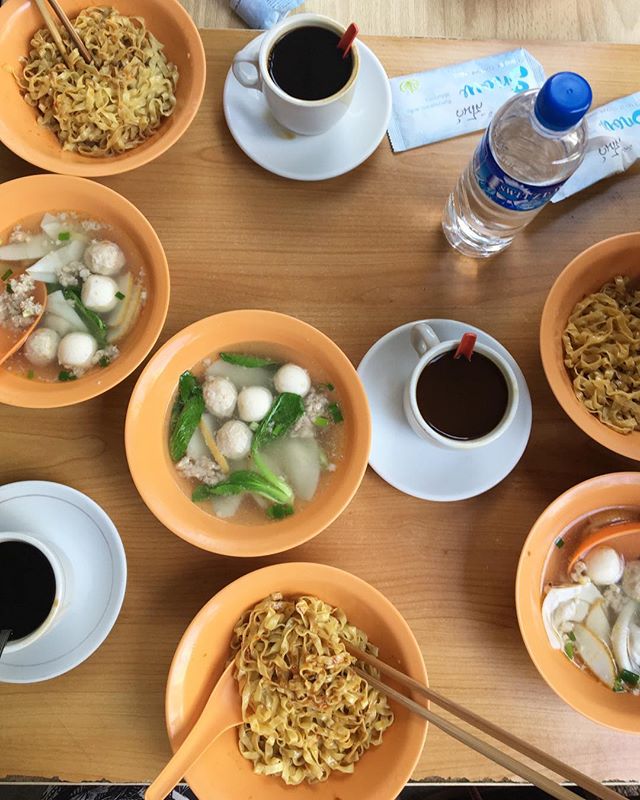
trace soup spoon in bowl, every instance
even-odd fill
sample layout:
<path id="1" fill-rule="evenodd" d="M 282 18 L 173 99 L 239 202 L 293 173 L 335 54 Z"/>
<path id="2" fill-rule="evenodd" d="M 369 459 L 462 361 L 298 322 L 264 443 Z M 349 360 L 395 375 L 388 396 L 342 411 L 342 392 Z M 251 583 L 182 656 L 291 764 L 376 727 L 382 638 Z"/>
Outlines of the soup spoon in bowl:
<path id="1" fill-rule="evenodd" d="M 33 295 L 33 299 L 41 306 L 40 312 L 34 316 L 31 324 L 25 328 L 15 329 L 0 323 L 0 365 L 4 363 L 7 359 L 22 347 L 40 321 L 45 309 L 47 297 L 46 285 L 40 281 L 36 281 Z M 20 277 L 15 275 L 11 277 Z"/>
<path id="2" fill-rule="evenodd" d="M 233 661 L 226 668 L 215 685 L 203 710 L 186 737 L 162 771 L 145 792 L 145 800 L 164 800 L 189 769 L 221 734 L 243 723 L 238 686 L 233 676 Z"/>

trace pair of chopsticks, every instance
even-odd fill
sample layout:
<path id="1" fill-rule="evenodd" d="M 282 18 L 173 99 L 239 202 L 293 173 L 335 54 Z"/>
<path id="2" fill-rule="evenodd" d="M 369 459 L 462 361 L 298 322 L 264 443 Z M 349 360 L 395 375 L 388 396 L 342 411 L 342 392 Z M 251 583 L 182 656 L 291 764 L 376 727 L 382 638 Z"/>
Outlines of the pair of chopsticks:
<path id="1" fill-rule="evenodd" d="M 424 685 L 384 662 L 343 640 L 347 651 L 358 660 L 375 668 L 382 674 L 387 675 L 399 684 L 421 695 L 450 713 L 462 721 L 474 727 L 548 769 L 581 787 L 602 800 L 621 800 L 621 795 L 585 774 L 534 746 Z M 450 721 L 438 715 L 365 671 L 355 664 L 353 670 L 372 686 L 411 711 L 427 720 L 447 734 L 528 781 L 559 800 L 576 800 L 577 795 L 557 782 L 512 756 L 500 750 Z"/>
<path id="2" fill-rule="evenodd" d="M 49 0 L 50 4 L 86 63 L 92 63 L 92 57 L 76 31 L 68 17 L 58 2 L 58 0 Z M 37 6 L 49 31 L 65 62 L 70 69 L 72 66 L 67 51 L 58 29 L 50 13 L 46 0 L 35 0 Z"/>

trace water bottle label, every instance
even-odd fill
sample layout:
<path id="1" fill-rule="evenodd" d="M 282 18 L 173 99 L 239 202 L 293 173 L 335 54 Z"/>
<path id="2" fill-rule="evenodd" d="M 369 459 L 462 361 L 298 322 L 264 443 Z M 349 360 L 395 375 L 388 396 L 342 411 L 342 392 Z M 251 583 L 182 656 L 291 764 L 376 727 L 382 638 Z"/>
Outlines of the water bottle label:
<path id="1" fill-rule="evenodd" d="M 481 189 L 492 201 L 506 209 L 517 211 L 529 211 L 539 208 L 547 203 L 556 192 L 560 189 L 564 182 L 540 186 L 522 183 L 508 175 L 497 163 L 490 148 L 488 137 L 489 133 L 488 128 L 476 150 L 473 161 L 473 167 L 476 179 Z"/>

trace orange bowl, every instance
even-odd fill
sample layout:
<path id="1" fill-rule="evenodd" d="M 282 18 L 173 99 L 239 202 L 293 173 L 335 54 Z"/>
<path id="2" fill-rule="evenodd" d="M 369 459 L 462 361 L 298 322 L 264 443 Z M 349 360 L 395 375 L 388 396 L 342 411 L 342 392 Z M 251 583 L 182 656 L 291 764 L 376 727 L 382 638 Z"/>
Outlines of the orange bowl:
<path id="1" fill-rule="evenodd" d="M 165 47 L 166 57 L 178 67 L 179 75 L 176 93 L 177 103 L 173 114 L 163 122 L 156 134 L 142 144 L 118 156 L 94 158 L 63 150 L 55 134 L 37 123 L 36 111 L 23 100 L 11 70 L 20 70 L 20 59 L 28 54 L 30 41 L 34 33 L 44 25 L 36 4 L 27 0 L 9 0 L 0 10 L 0 140 L 17 155 L 40 168 L 53 172 L 88 177 L 108 176 L 134 169 L 153 160 L 169 149 L 186 131 L 198 110 L 204 90 L 206 71 L 204 50 L 197 28 L 178 0 L 110 0 L 106 4 L 125 15 L 143 17 L 147 27 Z M 59 0 L 71 20 L 84 8 L 93 5 L 85 0 Z"/>
<path id="2" fill-rule="evenodd" d="M 543 366 L 549 384 L 560 405 L 575 424 L 594 440 L 609 450 L 632 459 L 640 460 L 640 430 L 629 434 L 621 434 L 607 427 L 594 415 L 589 412 L 575 396 L 570 377 L 563 360 L 562 334 L 569 316 L 575 305 L 586 296 L 598 290 L 607 282 L 619 274 L 640 280 L 640 232 L 619 235 L 604 240 L 583 251 L 568 264 L 555 281 L 548 295 L 543 311 L 540 330 L 540 349 Z"/>
<path id="3" fill-rule="evenodd" d="M 350 502 L 360 484 L 367 465 L 371 438 L 370 414 L 364 389 L 353 366 L 337 345 L 315 328 L 293 317 L 263 310 L 241 310 L 223 313 L 203 319 L 189 326 L 169 340 L 152 358 L 139 378 L 130 400 L 125 427 L 125 444 L 131 475 L 146 505 L 165 526 L 185 540 L 208 551 L 235 556 L 262 556 L 287 550 L 312 538 L 334 521 Z M 217 518 L 194 503 L 181 487 L 168 451 L 168 421 L 180 374 L 214 353 L 236 349 L 257 342 L 286 349 L 299 355 L 299 362 L 304 366 L 314 365 L 323 378 L 333 383 L 344 413 L 344 455 L 330 481 L 306 507 L 286 519 L 251 525 L 243 525 Z"/>
<path id="4" fill-rule="evenodd" d="M 133 329 L 120 345 L 120 356 L 108 367 L 92 371 L 77 381 L 61 383 L 48 383 L 31 380 L 0 367 L 0 403 L 29 408 L 50 408 L 72 405 L 100 395 L 125 379 L 147 356 L 161 332 L 168 310 L 170 283 L 167 261 L 160 241 L 151 225 L 138 209 L 122 196 L 101 184 L 75 177 L 58 175 L 36 175 L 13 180 L 0 185 L 0 235 L 4 235 L 17 223 L 29 218 L 39 218 L 46 212 L 74 211 L 84 216 L 108 223 L 117 230 L 131 259 L 144 268 L 148 287 L 148 299 Z"/>
<path id="5" fill-rule="evenodd" d="M 596 477 L 572 487 L 550 504 L 535 523 L 524 544 L 516 575 L 516 608 L 521 633 L 530 656 L 542 677 L 556 694 L 574 709 L 595 722 L 626 733 L 640 734 L 640 696 L 615 693 L 595 679 L 577 668 L 559 651 L 550 646 L 542 621 L 543 580 L 548 558 L 559 534 L 578 519 L 605 507 L 640 504 L 640 472 L 621 472 Z"/>
<path id="6" fill-rule="evenodd" d="M 343 610 L 350 622 L 362 629 L 379 649 L 380 658 L 426 685 L 427 675 L 420 648 L 410 628 L 397 609 L 379 592 L 360 578 L 336 568 L 312 563 L 288 563 L 257 570 L 231 583 L 208 602 L 189 625 L 177 648 L 168 677 L 165 704 L 167 729 L 173 750 L 179 746 L 199 715 L 213 687 L 230 657 L 229 644 L 234 625 L 245 611 L 274 591 L 287 596 L 311 594 Z M 238 798 L 259 798 L 265 800 L 334 800 L 394 800 L 412 774 L 424 746 L 427 730 L 426 722 L 392 702 L 395 721 L 385 733 L 381 744 L 370 748 L 356 765 L 352 774 L 333 773 L 326 782 L 311 785 L 287 786 L 277 777 L 255 775 L 249 762 L 240 755 L 237 742 L 237 729 L 232 729 L 216 740 L 187 775 L 189 785 L 201 800 L 234 800 Z"/>

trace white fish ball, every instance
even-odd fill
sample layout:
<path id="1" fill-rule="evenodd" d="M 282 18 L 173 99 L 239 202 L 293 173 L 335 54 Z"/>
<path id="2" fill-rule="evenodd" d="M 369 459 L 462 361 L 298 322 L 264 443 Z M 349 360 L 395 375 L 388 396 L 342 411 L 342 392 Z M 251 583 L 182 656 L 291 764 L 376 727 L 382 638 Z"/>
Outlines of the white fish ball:
<path id="1" fill-rule="evenodd" d="M 92 363 L 92 359 L 98 348 L 96 340 L 90 334 L 82 332 L 71 332 L 62 338 L 59 344 L 57 354 L 60 365 L 70 369 L 76 368 L 83 369 L 90 367 Z"/>
<path id="2" fill-rule="evenodd" d="M 116 243 L 106 240 L 94 240 L 89 244 L 84 253 L 84 263 L 92 273 L 107 276 L 112 276 L 118 274 L 122 269 L 126 262 L 124 254 L 120 247 Z"/>
<path id="3" fill-rule="evenodd" d="M 236 387 L 228 378 L 222 377 L 213 377 L 206 380 L 203 385 L 203 395 L 206 407 L 209 412 L 215 416 L 221 418 L 227 418 L 231 417 L 235 409 L 238 395 Z"/>
<path id="4" fill-rule="evenodd" d="M 116 305 L 118 301 L 116 294 L 119 290 L 118 285 L 112 278 L 100 275 L 90 275 L 83 284 L 81 292 L 81 299 L 85 306 L 89 309 L 99 313 L 105 313 L 111 311 Z"/>
<path id="5" fill-rule="evenodd" d="M 260 422 L 267 414 L 272 406 L 273 400 L 271 392 L 264 387 L 258 386 L 250 386 L 242 389 L 239 394 L 237 402 L 238 412 L 240 419 L 246 422 Z"/>
<path id="6" fill-rule="evenodd" d="M 303 397 L 308 393 L 311 387 L 311 381 L 308 372 L 300 366 L 290 363 L 288 363 L 279 368 L 274 377 L 274 384 L 278 393 L 288 392 L 297 394 Z"/>
<path id="7" fill-rule="evenodd" d="M 46 327 L 40 327 L 33 332 L 28 338 L 24 346 L 24 353 L 28 361 L 35 366 L 44 366 L 53 362 L 56 358 L 60 337 L 56 331 Z"/>
<path id="8" fill-rule="evenodd" d="M 617 583 L 622 576 L 624 567 L 624 560 L 617 551 L 610 547 L 602 545 L 595 548 L 588 553 L 584 559 L 587 574 L 593 583 L 600 585 L 609 585 Z"/>
<path id="9" fill-rule="evenodd" d="M 251 447 L 253 434 L 247 425 L 243 422 L 239 420 L 230 420 L 222 425 L 216 434 L 216 442 L 220 450 L 225 457 L 232 460 L 244 458 L 249 454 Z"/>

